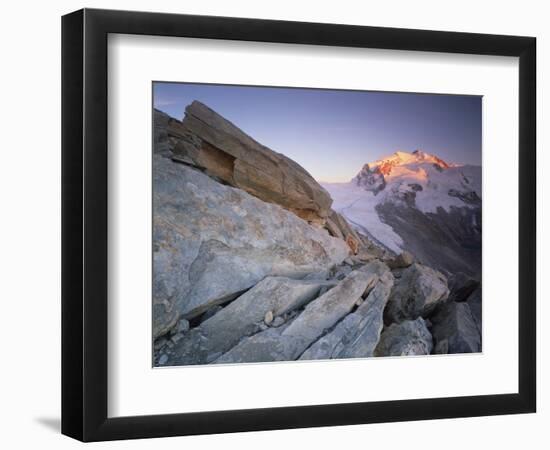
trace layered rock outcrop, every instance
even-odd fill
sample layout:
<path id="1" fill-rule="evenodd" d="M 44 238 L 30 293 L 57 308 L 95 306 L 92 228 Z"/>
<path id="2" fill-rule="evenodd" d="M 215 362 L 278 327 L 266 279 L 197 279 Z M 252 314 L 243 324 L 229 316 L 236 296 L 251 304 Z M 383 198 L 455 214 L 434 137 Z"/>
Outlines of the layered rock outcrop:
<path id="1" fill-rule="evenodd" d="M 322 359 L 368 357 L 372 356 L 379 340 L 383 325 L 383 312 L 394 283 L 394 277 L 387 268 L 383 268 L 377 284 L 360 304 L 355 311 L 349 314 L 331 331 L 318 340 L 303 353 L 300 359 Z"/>
<path id="2" fill-rule="evenodd" d="M 202 364 L 212 362 L 226 352 L 239 343 L 242 338 L 256 333 L 261 330 L 260 325 L 268 312 L 274 317 L 282 317 L 287 313 L 302 306 L 317 297 L 322 286 L 327 284 L 320 281 L 302 281 L 281 277 L 267 277 L 247 292 L 203 322 L 180 340 L 170 359 L 180 364 Z"/>
<path id="3" fill-rule="evenodd" d="M 351 311 L 357 301 L 369 292 L 378 281 L 380 276 L 385 269 L 383 264 L 376 261 L 350 273 L 342 282 L 307 305 L 303 311 L 286 327 L 279 332 L 268 330 L 245 340 L 218 360 L 217 363 L 228 362 L 248 362 L 272 360 L 294 360 L 300 357 L 308 347 Z"/>
<path id="4" fill-rule="evenodd" d="M 326 190 L 319 185 L 307 171 L 291 159 L 260 144 L 227 120 L 200 102 L 195 101 L 186 108 L 186 113 L 181 125 L 174 131 L 180 139 L 173 149 L 173 159 L 199 167 L 209 174 L 232 186 L 237 187 L 267 202 L 279 204 L 311 223 L 323 225 L 331 211 L 332 199 Z"/>

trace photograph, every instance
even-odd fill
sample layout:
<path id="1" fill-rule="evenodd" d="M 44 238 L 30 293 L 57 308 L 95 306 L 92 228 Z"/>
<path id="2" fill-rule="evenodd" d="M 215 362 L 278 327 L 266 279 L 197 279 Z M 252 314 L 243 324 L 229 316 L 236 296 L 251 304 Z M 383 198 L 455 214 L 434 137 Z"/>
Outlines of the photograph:
<path id="1" fill-rule="evenodd" d="M 541 326 L 550 315 L 549 259 L 550 179 L 543 172 L 550 164 L 550 128 L 538 122 L 543 102 L 550 110 L 550 71 L 550 29 L 543 2 L 460 2 L 454 8 L 437 0 L 378 2 L 222 1 L 187 2 L 134 0 L 30 2 L 5 2 L 2 26 L 3 148 L 2 168 L 3 348 L 0 449 L 97 449 L 292 450 L 333 450 L 349 443 L 390 450 L 403 450 L 549 449 L 550 393 L 542 381 L 550 378 L 550 327 Z"/>
<path id="2" fill-rule="evenodd" d="M 437 355 L 482 353 L 482 96 L 435 93 L 388 92 L 267 86 L 249 86 L 157 81 L 152 82 L 152 363 L 154 367 Z"/>

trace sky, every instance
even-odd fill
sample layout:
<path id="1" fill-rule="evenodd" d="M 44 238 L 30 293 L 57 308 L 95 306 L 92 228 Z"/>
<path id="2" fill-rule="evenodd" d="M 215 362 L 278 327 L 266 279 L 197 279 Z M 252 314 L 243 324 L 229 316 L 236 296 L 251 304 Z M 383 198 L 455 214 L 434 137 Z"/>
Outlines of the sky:
<path id="1" fill-rule="evenodd" d="M 420 149 L 453 163 L 481 165 L 481 96 L 442 95 L 338 90 L 242 86 L 155 82 L 153 86 L 153 106 L 177 119 L 183 119 L 185 107 L 194 100 L 204 103 L 262 144 L 295 160 L 320 182 L 345 182 L 354 177 L 363 165 L 389 155 L 398 150 L 411 152 Z"/>

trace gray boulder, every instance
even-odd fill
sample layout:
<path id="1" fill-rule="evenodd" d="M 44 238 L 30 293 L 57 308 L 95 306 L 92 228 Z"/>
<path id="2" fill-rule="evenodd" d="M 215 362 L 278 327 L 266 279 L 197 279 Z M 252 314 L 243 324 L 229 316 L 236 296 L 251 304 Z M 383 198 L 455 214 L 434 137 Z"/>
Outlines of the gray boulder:
<path id="1" fill-rule="evenodd" d="M 231 300 L 269 275 L 299 278 L 313 272 L 321 272 L 344 260 L 349 255 L 349 249 L 344 241 L 330 236 L 326 230 L 316 228 L 278 205 L 262 201 L 241 190 L 221 184 L 197 170 L 159 155 L 154 155 L 153 224 L 153 334 L 155 338 L 169 331 L 181 316 L 189 320 L 216 305 Z"/>
<path id="2" fill-rule="evenodd" d="M 450 292 L 449 296 L 449 300 L 456 301 L 466 301 L 471 294 L 480 286 L 480 282 L 474 278 L 462 272 L 457 272 L 448 277 L 448 285 Z"/>
<path id="3" fill-rule="evenodd" d="M 258 332 L 267 315 L 278 317 L 294 309 L 299 308 L 317 296 L 324 282 L 295 280 L 282 277 L 267 277 L 200 325 L 186 333 L 173 350 L 168 365 L 204 364 L 212 361 L 238 343 L 240 339 Z"/>
<path id="4" fill-rule="evenodd" d="M 432 330 L 435 346 L 435 353 L 441 354 L 452 353 L 475 353 L 481 351 L 481 337 L 480 332 L 467 302 L 448 302 L 440 308 L 436 314 L 431 318 L 432 324 Z"/>
<path id="5" fill-rule="evenodd" d="M 289 323 L 279 328 L 267 330 L 245 339 L 217 360 L 216 363 L 233 363 L 271 361 L 285 361 L 297 359 L 308 347 L 328 330 L 332 328 L 340 319 L 350 312 L 358 299 L 367 294 L 378 281 L 379 277 L 389 269 L 383 263 L 376 261 L 354 271 L 332 289 L 308 304 L 302 313 Z"/>
<path id="6" fill-rule="evenodd" d="M 407 320 L 397 324 L 392 324 L 383 331 L 375 351 L 375 356 L 396 356 L 419 355 L 427 355 L 431 353 L 433 347 L 432 336 L 429 331 L 424 320 L 420 317 L 415 320 Z"/>
<path id="7" fill-rule="evenodd" d="M 386 324 L 408 320 L 412 320 L 418 317 L 426 317 L 432 313 L 438 304 L 446 300 L 449 294 L 449 290 L 447 285 L 447 281 L 443 274 L 428 267 L 415 263 L 405 269 L 403 269 L 398 280 L 394 286 L 384 314 L 384 319 Z"/>
<path id="8" fill-rule="evenodd" d="M 315 342 L 301 355 L 300 360 L 312 360 L 338 358 L 346 358 L 371 357 L 378 342 L 383 325 L 383 312 L 394 282 L 392 274 L 389 270 L 381 275 L 377 284 L 355 311 L 345 316 L 336 326 L 333 330 L 323 336 Z"/>

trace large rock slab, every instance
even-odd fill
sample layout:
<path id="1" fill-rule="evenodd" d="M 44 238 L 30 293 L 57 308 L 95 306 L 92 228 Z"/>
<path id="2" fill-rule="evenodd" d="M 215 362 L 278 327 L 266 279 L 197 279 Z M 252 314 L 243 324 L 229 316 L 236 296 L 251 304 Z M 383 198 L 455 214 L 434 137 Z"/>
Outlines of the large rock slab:
<path id="1" fill-rule="evenodd" d="M 156 154 L 154 158 L 153 183 L 153 336 L 157 337 L 169 331 L 180 317 L 192 318 L 217 304 L 227 302 L 269 275 L 298 278 L 310 273 L 326 270 L 344 260 L 350 252 L 344 241 L 330 236 L 326 230 L 316 228 L 278 205 L 264 202 L 242 190 L 221 184 L 198 170 Z"/>
<path id="2" fill-rule="evenodd" d="M 394 286 L 385 311 L 385 322 L 388 324 L 395 322 L 399 323 L 405 320 L 413 320 L 420 316 L 425 318 L 433 312 L 437 305 L 444 301 L 448 298 L 449 292 L 446 278 L 441 273 L 426 266 L 415 263 L 402 271 L 399 279 Z"/>
<path id="3" fill-rule="evenodd" d="M 451 301 L 442 306 L 435 315 L 431 318 L 432 324 L 432 333 L 434 338 L 435 348 L 435 353 L 441 354 L 454 353 L 472 353 L 481 352 L 481 335 L 473 315 L 467 302 L 453 302 Z"/>
<path id="4" fill-rule="evenodd" d="M 178 365 L 201 364 L 209 363 L 238 343 L 241 338 L 248 336 L 259 331 L 259 327 L 268 313 L 274 317 L 279 317 L 294 309 L 299 308 L 317 296 L 322 286 L 326 286 L 328 282 L 295 280 L 283 277 L 267 277 L 252 288 L 195 328 L 186 333 L 173 350 L 171 356 L 165 365 Z"/>
<path id="5" fill-rule="evenodd" d="M 285 156 L 262 145 L 253 139 L 233 124 L 202 103 L 195 101 L 186 108 L 180 140 L 173 150 L 173 159 L 200 167 L 211 176 L 217 177 L 227 184 L 240 188 L 267 202 L 279 204 L 304 219 L 316 224 L 323 225 L 330 212 L 332 201 L 330 196 L 303 167 Z"/>
<path id="6" fill-rule="evenodd" d="M 286 326 L 276 328 L 270 328 L 244 339 L 237 345 L 221 356 L 214 361 L 215 364 L 252 363 L 264 362 L 285 361 L 289 359 L 288 355 L 294 351 L 294 342 L 292 338 L 281 336 Z"/>
<path id="7" fill-rule="evenodd" d="M 375 352 L 375 356 L 399 356 L 422 355 L 427 355 L 431 353 L 433 347 L 432 336 L 428 329 L 424 320 L 420 317 L 413 321 L 407 320 L 398 324 L 391 324 L 382 334 Z"/>
<path id="8" fill-rule="evenodd" d="M 352 272 L 340 283 L 324 294 L 308 304 L 301 314 L 294 319 L 282 332 L 266 330 L 241 341 L 238 345 L 217 360 L 216 363 L 232 363 L 295 360 L 315 341 L 334 326 L 338 321 L 351 311 L 357 301 L 367 294 L 378 281 L 379 277 L 389 270 L 386 265 L 378 261 L 374 261 L 359 269 Z"/>
<path id="9" fill-rule="evenodd" d="M 379 340 L 383 325 L 383 312 L 394 282 L 394 278 L 389 270 L 380 276 L 378 283 L 370 292 L 364 302 L 353 312 L 345 316 L 332 331 L 323 336 L 315 342 L 301 355 L 300 359 L 305 360 L 369 357 L 373 356 L 374 350 Z"/>

